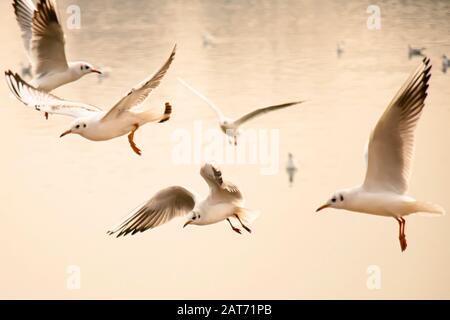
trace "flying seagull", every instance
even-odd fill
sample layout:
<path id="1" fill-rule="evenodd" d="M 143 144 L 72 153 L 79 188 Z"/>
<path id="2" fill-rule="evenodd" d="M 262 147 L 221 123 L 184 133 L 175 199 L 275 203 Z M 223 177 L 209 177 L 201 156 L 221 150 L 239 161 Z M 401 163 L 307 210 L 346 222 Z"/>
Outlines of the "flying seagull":
<path id="1" fill-rule="evenodd" d="M 416 213 L 445 214 L 444 210 L 439 206 L 428 202 L 418 201 L 406 194 L 408 189 L 411 171 L 414 146 L 414 131 L 423 110 L 431 73 L 431 66 L 429 58 L 424 58 L 421 64 L 399 91 L 380 119 L 372 132 L 368 145 L 367 169 L 365 180 L 361 186 L 338 191 L 323 205 L 316 210 L 318 211 L 329 207 L 382 216 L 391 217 L 397 220 L 399 224 L 399 239 L 402 252 L 406 249 L 407 245 L 405 233 L 405 216 Z"/>
<path id="2" fill-rule="evenodd" d="M 232 224 L 230 218 L 235 218 L 246 231 L 251 232 L 251 229 L 247 226 L 257 217 L 257 212 L 244 208 L 244 199 L 237 186 L 229 182 L 223 180 L 221 171 L 217 168 L 210 164 L 204 164 L 200 170 L 200 174 L 209 186 L 209 195 L 204 199 L 200 201 L 196 195 L 183 187 L 179 186 L 174 186 L 163 189 L 158 192 L 147 202 L 133 212 L 107 234 L 111 235 L 116 234 L 117 237 L 124 236 L 129 234 L 133 235 L 162 225 L 176 217 L 186 216 L 187 220 L 184 224 L 184 228 L 188 225 L 208 225 L 227 220 L 230 225 L 232 230 L 240 234 L 242 230 Z"/>
<path id="3" fill-rule="evenodd" d="M 26 105 L 34 108 L 39 111 L 55 114 L 70 116 L 75 118 L 70 129 L 64 132 L 60 137 L 70 134 L 78 134 L 89 140 L 96 141 L 104 141 L 128 134 L 128 139 L 131 147 L 136 154 L 141 155 L 141 151 L 134 142 L 134 133 L 143 125 L 150 122 L 164 122 L 169 119 L 172 109 L 170 104 L 166 102 L 165 111 L 163 115 L 151 111 L 136 111 L 137 107 L 141 106 L 150 94 L 160 83 L 174 59 L 176 47 L 175 46 L 169 58 L 159 70 L 152 76 L 146 79 L 130 91 L 126 96 L 121 99 L 107 112 L 104 111 L 94 106 L 78 102 L 67 101 L 49 93 L 39 90 L 28 84 L 18 75 L 10 71 L 5 72 L 6 79 L 10 89 L 17 99 Z"/>
<path id="4" fill-rule="evenodd" d="M 184 81 L 182 79 L 178 78 L 181 84 L 182 84 L 191 91 L 199 97 L 211 107 L 216 114 L 219 121 L 219 125 L 222 132 L 228 136 L 230 143 L 237 145 L 237 139 L 240 133 L 240 126 L 256 117 L 269 112 L 285 108 L 302 103 L 304 101 L 291 102 L 267 107 L 258 109 L 251 112 L 235 120 L 225 117 L 219 108 L 211 101 L 195 89 L 189 85 Z"/>
<path id="5" fill-rule="evenodd" d="M 13 6 L 17 21 L 21 30 L 23 43 L 29 60 L 32 67 L 33 80 L 29 83 L 37 89 L 47 92 L 49 92 L 63 85 L 77 80 L 87 74 L 94 73 L 102 73 L 90 64 L 83 61 L 68 62 L 66 58 L 65 47 L 65 36 L 58 17 L 56 5 L 53 0 L 38 0 L 36 5 L 30 0 L 13 0 Z M 48 113 L 44 114 L 48 119 Z"/>

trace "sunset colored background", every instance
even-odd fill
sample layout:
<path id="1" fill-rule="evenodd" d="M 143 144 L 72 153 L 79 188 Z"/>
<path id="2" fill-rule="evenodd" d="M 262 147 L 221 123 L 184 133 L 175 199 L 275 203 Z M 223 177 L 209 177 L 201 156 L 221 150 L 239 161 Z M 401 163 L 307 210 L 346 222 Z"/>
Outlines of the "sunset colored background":
<path id="1" fill-rule="evenodd" d="M 425 110 L 416 131 L 416 152 L 409 194 L 438 204 L 450 211 L 450 166 L 450 73 L 441 72 L 441 55 L 450 55 L 450 1 L 398 1 L 216 0 L 126 1 L 104 0 L 57 0 L 66 39 L 68 60 L 85 60 L 110 69 L 110 76 L 100 83 L 94 74 L 55 90 L 59 97 L 89 103 L 108 109 L 133 86 L 159 68 L 177 42 L 178 53 L 166 77 L 144 105 L 162 110 L 166 100 L 173 104 L 173 117 L 165 124 L 150 124 L 137 131 L 135 141 L 144 153 L 140 158 L 130 150 L 126 137 L 104 142 L 90 142 L 78 136 L 58 137 L 70 126 L 70 118 L 51 116 L 47 122 L 42 114 L 27 108 L 11 96 L 5 82 L 0 82 L 0 228 L 0 298 L 7 299 L 328 299 L 450 298 L 450 216 L 431 218 L 417 216 L 407 217 L 406 232 L 409 248 L 402 254 L 398 242 L 398 225 L 396 220 L 329 209 L 316 215 L 315 209 L 330 197 L 333 190 L 362 183 L 365 171 L 363 152 L 372 127 L 411 72 L 420 62 L 420 58 L 409 59 L 407 46 L 424 47 L 434 66 Z M 170 185 L 183 185 L 205 195 L 209 189 L 199 174 L 200 164 L 177 165 L 172 162 L 173 132 L 179 128 L 194 133 L 194 121 L 200 121 L 205 129 L 217 126 L 214 113 L 176 80 L 181 77 L 216 102 L 228 116 L 236 117 L 257 108 L 293 100 L 308 100 L 302 105 L 261 117 L 247 125 L 251 129 L 278 129 L 280 134 L 278 174 L 261 176 L 260 165 L 221 165 L 224 178 L 238 185 L 245 196 L 247 207 L 261 211 L 251 234 L 237 235 L 226 222 L 208 226 L 182 228 L 185 219 L 176 219 L 161 227 L 135 236 L 117 239 L 106 235 L 106 231 L 159 190 Z M 10 1 L 1 1 L 0 69 L 18 71 L 26 57 Z M 367 7 L 373 3 L 381 8 L 381 30 L 367 29 Z M 66 27 L 68 5 L 81 7 L 81 30 L 71 30 Z M 288 152 L 293 153 L 299 168 L 293 187 L 289 187 L 285 168 Z M 371 290 L 367 287 L 368 267 L 377 265 L 381 273 L 381 289 Z M 72 290 L 67 285 L 70 265 L 79 267 L 81 288 Z M 344 51 L 339 59 L 336 53 L 336 44 L 342 42 Z M 204 45 L 205 33 L 215 38 L 212 44 Z"/>

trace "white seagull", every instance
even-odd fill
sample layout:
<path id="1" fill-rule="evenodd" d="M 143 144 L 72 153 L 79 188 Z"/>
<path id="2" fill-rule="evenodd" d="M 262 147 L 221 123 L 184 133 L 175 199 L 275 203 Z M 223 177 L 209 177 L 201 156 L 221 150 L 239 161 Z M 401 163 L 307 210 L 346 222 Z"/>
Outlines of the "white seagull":
<path id="1" fill-rule="evenodd" d="M 21 30 L 26 53 L 31 64 L 34 77 L 30 83 L 34 87 L 43 91 L 49 92 L 60 86 L 77 80 L 87 74 L 94 73 L 102 73 L 87 62 L 80 61 L 68 62 L 66 58 L 65 47 L 65 38 L 64 33 L 59 21 L 55 2 L 51 0 L 38 0 L 36 7 L 31 0 L 14 0 L 13 5 L 16 18 Z M 48 115 L 46 112 L 46 119 Z"/>
<path id="2" fill-rule="evenodd" d="M 245 208 L 243 196 L 237 187 L 231 183 L 223 181 L 221 171 L 210 164 L 206 164 L 201 168 L 200 173 L 208 185 L 210 189 L 209 195 L 203 200 L 199 201 L 198 197 L 188 190 L 180 186 L 174 186 L 163 189 L 157 193 L 147 202 L 134 211 L 120 223 L 110 231 L 106 232 L 110 235 L 117 234 L 118 237 L 145 231 L 162 225 L 176 217 L 183 216 L 187 216 L 187 222 L 185 222 L 184 227 L 188 225 L 208 225 L 227 220 L 230 225 L 232 230 L 240 234 L 241 230 L 233 225 L 230 218 L 235 218 L 246 231 L 251 232 L 250 228 L 246 224 L 250 223 L 257 217 L 257 212 Z"/>
<path id="3" fill-rule="evenodd" d="M 211 107 L 216 114 L 219 121 L 220 130 L 230 138 L 229 142 L 237 145 L 237 139 L 241 132 L 239 127 L 250 120 L 256 117 L 269 112 L 281 109 L 302 103 L 303 101 L 299 101 L 286 103 L 262 108 L 255 110 L 237 119 L 232 119 L 225 117 L 221 110 L 211 101 L 203 95 L 180 78 L 178 78 L 181 84 L 182 84 L 191 91 L 199 97 Z"/>
<path id="4" fill-rule="evenodd" d="M 83 103 L 64 100 L 53 95 L 37 89 L 23 81 L 18 74 L 14 74 L 10 71 L 5 72 L 6 79 L 10 89 L 17 99 L 26 105 L 46 113 L 70 116 L 75 118 L 70 129 L 64 132 L 60 137 L 70 134 L 78 134 L 89 140 L 96 141 L 103 141 L 112 139 L 129 133 L 128 138 L 132 150 L 141 156 L 141 151 L 134 142 L 134 134 L 138 128 L 149 122 L 164 122 L 168 120 L 172 109 L 170 104 L 166 102 L 165 111 L 163 115 L 150 111 L 140 111 L 135 110 L 142 105 L 153 89 L 157 87 L 166 73 L 174 58 L 175 54 L 176 46 L 175 46 L 169 58 L 161 68 L 152 76 L 146 79 L 128 92 L 128 94 L 117 102 L 108 112 L 103 111 L 97 107 Z"/>
<path id="5" fill-rule="evenodd" d="M 408 189 L 411 171 L 414 146 L 414 131 L 423 110 L 429 84 L 431 66 L 429 58 L 424 58 L 422 63 L 403 86 L 388 107 L 378 122 L 371 135 L 368 146 L 367 169 L 364 183 L 360 186 L 338 191 L 322 206 L 317 209 L 317 212 L 327 207 L 395 218 L 399 224 L 399 238 L 402 252 L 406 249 L 407 245 L 405 233 L 405 216 L 416 213 L 445 214 L 444 210 L 439 206 L 428 202 L 418 201 L 406 194 Z"/>

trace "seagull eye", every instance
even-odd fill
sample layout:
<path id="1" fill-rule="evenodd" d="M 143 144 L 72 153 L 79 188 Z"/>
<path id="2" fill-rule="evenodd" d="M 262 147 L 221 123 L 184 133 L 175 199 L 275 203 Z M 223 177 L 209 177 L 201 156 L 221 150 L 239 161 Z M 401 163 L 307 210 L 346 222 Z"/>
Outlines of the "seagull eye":
<path id="1" fill-rule="evenodd" d="M 192 220 L 196 220 L 196 216 L 193 216 Z"/>
<path id="2" fill-rule="evenodd" d="M 332 200 L 331 200 L 333 203 L 336 202 L 336 198 L 332 198 Z"/>
<path id="3" fill-rule="evenodd" d="M 88 126 L 85 124 L 83 124 L 83 127 L 86 128 Z"/>
<path id="4" fill-rule="evenodd" d="M 79 129 L 80 127 L 80 125 L 76 125 L 76 129 Z"/>

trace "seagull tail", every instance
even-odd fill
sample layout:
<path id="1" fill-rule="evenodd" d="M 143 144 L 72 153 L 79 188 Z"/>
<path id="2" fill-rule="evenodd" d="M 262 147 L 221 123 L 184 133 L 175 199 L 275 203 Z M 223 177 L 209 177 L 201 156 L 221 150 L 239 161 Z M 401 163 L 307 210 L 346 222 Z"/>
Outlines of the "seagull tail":
<path id="1" fill-rule="evenodd" d="M 159 123 L 161 123 L 165 122 L 169 120 L 172 112 L 172 107 L 170 103 L 168 102 L 166 102 L 165 106 L 165 110 L 163 115 Z"/>
<path id="2" fill-rule="evenodd" d="M 259 216 L 260 212 L 256 210 L 253 210 L 245 208 L 239 208 L 236 213 L 243 222 L 247 224 L 252 224 L 257 217 Z"/>
<path id="3" fill-rule="evenodd" d="M 446 213 L 444 209 L 440 206 L 439 205 L 428 202 L 420 201 L 415 201 L 414 204 L 414 208 L 416 212 L 417 212 L 421 215 L 430 216 L 445 215 Z"/>

